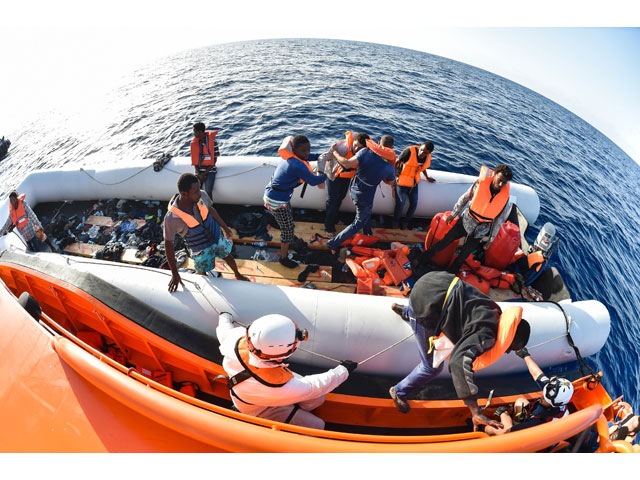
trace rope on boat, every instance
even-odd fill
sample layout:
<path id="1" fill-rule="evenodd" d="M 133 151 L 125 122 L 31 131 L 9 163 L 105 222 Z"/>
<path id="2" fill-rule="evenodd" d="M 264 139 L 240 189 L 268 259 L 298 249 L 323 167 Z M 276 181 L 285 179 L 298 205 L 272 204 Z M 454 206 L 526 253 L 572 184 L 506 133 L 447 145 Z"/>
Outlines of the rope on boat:
<path id="1" fill-rule="evenodd" d="M 80 171 L 86 174 L 86 175 L 97 183 L 108 186 L 120 184 L 125 182 L 138 175 L 149 168 L 153 166 L 154 165 L 149 165 L 145 167 L 144 167 L 137 172 L 130 176 L 120 181 L 112 183 L 108 183 L 102 182 L 98 180 L 84 169 L 83 167 L 80 167 Z"/>
<path id="2" fill-rule="evenodd" d="M 216 176 L 216 179 L 229 178 L 236 176 L 242 175 L 246 173 L 248 173 L 254 170 L 259 169 L 266 166 L 274 166 L 268 163 L 264 162 L 262 164 L 237 173 L 221 176 Z M 163 169 L 169 171 L 178 175 L 181 175 L 181 172 L 176 171 L 166 167 Z"/>
<path id="3" fill-rule="evenodd" d="M 149 168 L 153 167 L 153 164 L 147 166 L 142 168 L 137 172 L 127 177 L 122 180 L 116 182 L 110 183 L 103 182 L 98 180 L 92 175 L 88 172 L 81 166 L 79 170 L 90 178 L 97 183 L 108 186 L 117 185 L 125 182 L 133 178 Z M 264 162 L 262 164 L 240 172 L 223 176 L 219 176 L 216 178 L 228 178 L 245 174 L 257 169 L 267 166 L 273 166 L 268 163 Z M 182 173 L 172 169 L 165 167 L 163 169 L 179 175 Z"/>
<path id="4" fill-rule="evenodd" d="M 557 306 L 564 316 L 566 327 L 566 332 L 565 334 L 530 347 L 527 349 L 535 348 L 561 338 L 567 337 L 567 341 L 570 347 L 572 347 L 576 356 L 582 376 L 585 376 L 585 367 L 589 372 L 591 378 L 588 385 L 594 384 L 592 389 L 600 382 L 600 378 L 590 366 L 586 362 L 582 356 L 570 333 L 570 329 L 572 320 L 570 316 L 565 311 L 561 305 L 554 301 L 548 300 L 544 302 L 536 302 L 539 303 L 549 303 Z"/>
<path id="5" fill-rule="evenodd" d="M 415 335 L 414 331 L 412 333 L 390 346 L 375 354 L 360 362 L 358 362 L 358 365 L 361 365 L 366 362 L 384 353 L 392 348 L 397 345 L 403 342 L 411 337 Z"/>

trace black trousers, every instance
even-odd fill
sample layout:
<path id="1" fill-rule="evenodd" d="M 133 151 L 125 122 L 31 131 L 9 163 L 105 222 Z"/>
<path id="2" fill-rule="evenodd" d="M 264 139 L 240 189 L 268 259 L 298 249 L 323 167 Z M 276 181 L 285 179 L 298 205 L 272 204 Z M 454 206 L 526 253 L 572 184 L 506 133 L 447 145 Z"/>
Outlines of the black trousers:
<path id="1" fill-rule="evenodd" d="M 458 273 L 461 266 L 469 255 L 480 245 L 482 239 L 473 237 L 473 232 L 468 234 L 463 225 L 462 219 L 460 218 L 442 240 L 430 246 L 424 254 L 424 259 L 429 260 L 435 255 L 447 247 L 453 242 L 458 240 L 463 237 L 467 237 L 460 254 L 454 261 L 448 270 L 451 273 Z"/>

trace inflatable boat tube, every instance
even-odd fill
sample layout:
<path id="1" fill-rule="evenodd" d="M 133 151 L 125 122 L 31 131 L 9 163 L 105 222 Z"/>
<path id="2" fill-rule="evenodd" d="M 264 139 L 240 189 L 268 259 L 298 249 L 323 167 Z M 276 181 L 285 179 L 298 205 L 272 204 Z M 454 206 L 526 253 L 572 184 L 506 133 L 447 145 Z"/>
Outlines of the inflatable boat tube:
<path id="1" fill-rule="evenodd" d="M 293 361 L 317 367 L 333 367 L 336 363 L 323 357 L 339 360 L 348 359 L 361 362 L 397 343 L 383 353 L 361 364 L 358 369 L 361 373 L 390 376 L 405 376 L 421 361 L 410 326 L 390 310 L 393 302 L 408 302 L 402 299 L 268 285 L 183 273 L 184 286 L 171 295 L 168 291 L 170 271 L 47 253 L 29 254 L 17 251 L 0 253 L 0 262 L 25 266 L 70 283 L 118 311 L 127 311 L 126 294 L 134 299 L 136 304 L 131 312 L 142 312 L 140 324 L 146 322 L 147 312 L 158 311 L 204 339 L 215 337 L 219 312 L 230 311 L 240 323 L 247 325 L 260 316 L 271 313 L 287 315 L 301 327 L 309 330 L 310 338 L 292 357 Z M 604 346 L 610 330 L 610 319 L 606 307 L 597 300 L 556 303 L 501 302 L 500 307 L 523 306 L 523 317 L 531 324 L 531 335 L 527 346 L 541 368 L 573 361 L 576 357 L 567 340 L 567 327 L 583 358 L 596 353 Z M 526 364 L 512 352 L 503 356 L 495 363 L 477 374 L 481 376 L 504 375 L 526 371 Z M 193 352 L 206 357 L 217 353 L 217 343 L 203 351 Z M 189 350 L 188 345 L 180 345 L 184 340 L 177 336 L 166 339 Z M 441 374 L 444 378 L 450 374 L 445 367 Z"/>
<path id="2" fill-rule="evenodd" d="M 179 175 L 186 172 L 194 172 L 189 158 L 172 158 L 161 171 L 155 172 L 151 163 L 126 163 L 126 167 L 110 168 L 108 163 L 100 167 L 67 166 L 63 169 L 34 171 L 27 176 L 16 189 L 21 193 L 26 193 L 29 203 L 32 207 L 42 202 L 92 200 L 116 198 L 122 199 L 167 201 L 177 190 L 176 186 Z M 219 158 L 217 162 L 218 171 L 213 192 L 215 204 L 262 205 L 264 190 L 281 159 L 268 157 L 229 156 Z M 430 176 L 436 179 L 435 184 L 424 181 L 419 182 L 419 204 L 414 215 L 429 218 L 440 212 L 451 210 L 457 200 L 475 181 L 478 177 L 429 169 Z M 531 187 L 511 182 L 511 198 L 523 213 L 530 224 L 534 223 L 538 216 L 540 207 L 538 195 Z M 326 190 L 307 188 L 304 198 L 300 198 L 301 188 L 295 191 L 291 204 L 295 208 L 325 210 Z M 372 212 L 379 214 L 392 214 L 394 209 L 394 195 L 390 186 L 382 183 L 377 189 Z M 348 194 L 340 208 L 344 211 L 356 211 Z M 0 219 L 8 213 L 7 201 L 0 209 Z"/>

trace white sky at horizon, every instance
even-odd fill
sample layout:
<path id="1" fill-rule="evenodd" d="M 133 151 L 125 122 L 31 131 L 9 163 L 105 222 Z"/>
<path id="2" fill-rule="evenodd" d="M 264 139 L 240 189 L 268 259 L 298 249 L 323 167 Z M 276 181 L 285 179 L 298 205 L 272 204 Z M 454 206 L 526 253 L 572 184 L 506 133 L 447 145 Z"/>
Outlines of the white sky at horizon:
<path id="1" fill-rule="evenodd" d="M 618 27 L 638 25 L 639 13 L 633 2 L 612 0 L 604 10 L 601 2 L 539 0 L 533 10 L 506 0 L 447 2 L 384 2 L 376 0 L 344 2 L 329 0 L 317 3 L 285 0 L 258 2 L 204 2 L 193 4 L 164 0 L 114 0 L 105 4 L 75 0 L 17 2 L 11 0 L 0 9 L 0 44 L 3 57 L 0 80 L 6 110 L 0 105 L 0 137 L 20 121 L 70 102 L 86 103 L 112 85 L 114 80 L 152 61 L 184 50 L 237 41 L 276 38 L 325 38 L 362 41 L 408 48 L 457 60 L 495 73 L 528 87 L 567 108 L 602 132 L 640 165 L 640 28 L 581 28 L 594 26 Z M 1 114 L 2 110 L 12 112 L 12 119 Z"/>

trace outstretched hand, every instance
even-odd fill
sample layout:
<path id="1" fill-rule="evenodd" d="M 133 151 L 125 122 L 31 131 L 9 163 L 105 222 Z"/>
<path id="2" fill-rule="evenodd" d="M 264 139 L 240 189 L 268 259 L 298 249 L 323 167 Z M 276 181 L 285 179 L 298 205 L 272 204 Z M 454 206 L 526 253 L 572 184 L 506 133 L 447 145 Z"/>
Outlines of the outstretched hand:
<path id="1" fill-rule="evenodd" d="M 184 284 L 181 279 L 180 275 L 178 273 L 174 274 L 173 274 L 171 279 L 169 283 L 168 290 L 171 293 L 175 292 L 178 288 L 178 284 L 181 284 L 184 289 Z"/>
<path id="2" fill-rule="evenodd" d="M 497 421 L 489 419 L 489 418 L 482 414 L 478 413 L 479 414 L 472 415 L 472 420 L 474 428 L 474 431 L 477 431 L 477 427 L 480 425 L 490 426 L 495 428 L 499 428 L 499 429 L 503 428 L 503 424 Z"/>
<path id="3" fill-rule="evenodd" d="M 523 347 L 523 348 L 517 351 L 516 352 L 516 356 L 517 354 L 520 358 L 524 359 L 530 355 L 526 347 Z"/>
<path id="4" fill-rule="evenodd" d="M 357 362 L 354 362 L 350 360 L 345 360 L 340 363 L 340 364 L 346 368 L 350 374 L 357 368 L 358 364 Z"/>

